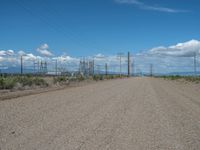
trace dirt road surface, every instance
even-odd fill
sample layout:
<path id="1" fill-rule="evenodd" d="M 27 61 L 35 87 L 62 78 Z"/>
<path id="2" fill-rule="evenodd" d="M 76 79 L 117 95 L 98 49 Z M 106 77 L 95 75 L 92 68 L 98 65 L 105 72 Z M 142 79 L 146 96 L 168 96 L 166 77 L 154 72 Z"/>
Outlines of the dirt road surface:
<path id="1" fill-rule="evenodd" d="M 161 79 L 141 78 L 131 78 L 100 82 L 80 87 L 50 92 L 3 101 L 0 101 L 0 149 L 3 150 L 92 150 L 160 150 L 200 150 L 200 89 L 193 85 L 174 82 Z"/>

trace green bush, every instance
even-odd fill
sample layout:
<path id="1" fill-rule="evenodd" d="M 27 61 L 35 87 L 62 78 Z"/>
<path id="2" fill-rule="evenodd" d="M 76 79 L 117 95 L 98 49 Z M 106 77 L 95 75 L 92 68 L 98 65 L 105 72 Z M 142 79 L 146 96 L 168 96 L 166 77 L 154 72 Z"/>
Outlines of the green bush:
<path id="1" fill-rule="evenodd" d="M 182 79 L 190 82 L 194 82 L 199 83 L 200 81 L 200 77 L 188 76 L 181 76 L 178 75 L 174 76 L 162 76 L 160 77 L 165 79 L 172 80 L 177 80 Z"/>
<path id="2" fill-rule="evenodd" d="M 65 76 L 61 76 L 59 77 L 55 77 L 54 79 L 54 83 L 63 83 L 68 81 L 69 79 Z"/>
<path id="3" fill-rule="evenodd" d="M 93 78 L 93 80 L 97 81 L 100 80 L 100 75 L 94 75 Z"/>
<path id="4" fill-rule="evenodd" d="M 82 75 L 78 75 L 77 77 L 78 81 L 82 81 L 85 80 L 84 76 Z"/>
<path id="5" fill-rule="evenodd" d="M 13 89 L 16 85 L 18 82 L 21 86 L 22 84 L 22 87 L 28 86 L 30 87 L 34 85 L 39 86 L 48 86 L 48 84 L 44 79 L 36 77 L 26 76 L 8 76 L 4 77 L 0 77 L 0 89 Z"/>
<path id="6" fill-rule="evenodd" d="M 14 88 L 14 87 L 16 84 L 15 80 L 13 78 L 7 77 L 9 78 L 0 77 L 0 89 L 10 89 Z"/>
<path id="7" fill-rule="evenodd" d="M 43 79 L 37 77 L 33 79 L 33 83 L 37 86 L 48 86 L 48 83 Z"/>

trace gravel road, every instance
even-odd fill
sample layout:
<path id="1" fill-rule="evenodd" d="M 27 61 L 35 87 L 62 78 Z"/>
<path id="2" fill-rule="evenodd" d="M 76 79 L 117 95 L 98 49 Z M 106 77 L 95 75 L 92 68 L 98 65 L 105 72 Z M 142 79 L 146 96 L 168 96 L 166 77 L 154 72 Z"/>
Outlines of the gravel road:
<path id="1" fill-rule="evenodd" d="M 131 78 L 129 79 L 124 79 L 105 81 L 93 84 L 89 84 L 85 86 L 38 94 L 4 101 L 0 101 L 0 149 L 3 150 L 78 150 L 172 150 L 200 150 L 200 88 L 191 84 L 188 84 L 151 78 Z"/>

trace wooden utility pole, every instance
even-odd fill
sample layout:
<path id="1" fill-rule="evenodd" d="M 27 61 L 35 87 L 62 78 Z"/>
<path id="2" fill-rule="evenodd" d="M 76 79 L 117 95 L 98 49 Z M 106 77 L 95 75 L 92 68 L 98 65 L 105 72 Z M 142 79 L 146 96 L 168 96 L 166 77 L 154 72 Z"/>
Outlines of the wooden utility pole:
<path id="1" fill-rule="evenodd" d="M 108 73 L 108 66 L 106 62 L 105 67 L 105 74 L 107 77 Z"/>
<path id="2" fill-rule="evenodd" d="M 21 76 L 23 73 L 23 56 L 21 56 Z"/>
<path id="3" fill-rule="evenodd" d="M 152 78 L 153 74 L 153 64 L 150 64 L 150 75 Z"/>
<path id="4" fill-rule="evenodd" d="M 34 68 L 33 72 L 35 75 L 35 59 L 33 62 L 33 70 Z"/>
<path id="5" fill-rule="evenodd" d="M 196 62 L 197 64 L 196 59 L 196 53 L 194 53 L 194 74 L 196 77 L 197 73 L 196 66 L 197 68 Z"/>
<path id="6" fill-rule="evenodd" d="M 57 60 L 56 58 L 55 67 L 56 77 L 58 75 L 57 64 Z"/>
<path id="7" fill-rule="evenodd" d="M 93 62 L 92 67 L 93 65 L 93 71 L 92 69 L 93 73 L 93 77 L 95 74 L 95 58 L 93 58 Z"/>
<path id="8" fill-rule="evenodd" d="M 122 62 L 121 64 L 122 60 L 121 61 L 123 54 L 124 53 L 118 53 L 118 56 L 120 60 L 120 78 L 122 75 Z"/>
<path id="9" fill-rule="evenodd" d="M 128 77 L 130 77 L 130 69 L 131 65 L 130 58 L 130 52 L 128 52 Z"/>
<path id="10" fill-rule="evenodd" d="M 135 76 L 135 69 L 134 64 L 134 60 L 133 58 L 131 65 L 132 72 L 132 76 Z"/>

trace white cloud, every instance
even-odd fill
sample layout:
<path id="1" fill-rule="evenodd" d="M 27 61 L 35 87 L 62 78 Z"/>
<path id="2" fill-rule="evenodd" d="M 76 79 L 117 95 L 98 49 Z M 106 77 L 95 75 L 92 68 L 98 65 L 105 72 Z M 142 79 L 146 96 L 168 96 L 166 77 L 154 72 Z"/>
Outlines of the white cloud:
<path id="1" fill-rule="evenodd" d="M 13 50 L 7 50 L 7 55 L 11 56 L 15 54 Z"/>
<path id="2" fill-rule="evenodd" d="M 135 63 L 135 70 L 140 70 L 147 73 L 150 72 L 150 64 L 153 64 L 154 70 L 154 72 L 158 73 L 162 73 L 181 72 L 193 72 L 194 70 L 194 59 L 193 57 L 195 53 L 197 56 L 197 70 L 199 70 L 200 68 L 198 68 L 198 67 L 200 63 L 199 59 L 200 53 L 200 41 L 196 40 L 191 40 L 186 42 L 180 43 L 166 47 L 167 46 L 161 46 L 153 48 L 144 52 L 139 53 L 135 55 L 134 59 Z"/>
<path id="3" fill-rule="evenodd" d="M 138 72 L 149 73 L 150 69 L 150 64 L 153 64 L 153 72 L 159 73 L 182 72 L 192 72 L 194 69 L 194 62 L 193 57 L 195 52 L 200 57 L 200 41 L 196 40 L 191 40 L 189 41 L 169 46 L 161 46 L 150 49 L 137 54 L 133 56 L 135 71 Z M 51 57 L 39 56 L 35 55 L 31 53 L 26 53 L 26 51 L 19 51 L 15 53 L 13 50 L 0 50 L 0 65 L 8 67 L 13 66 L 20 66 L 20 58 L 19 56 L 23 55 L 24 65 L 25 68 L 31 68 L 33 65 L 33 61 L 44 61 L 48 63 L 48 70 L 54 70 L 55 66 L 55 60 L 58 60 L 58 64 L 60 68 L 65 68 L 71 70 L 71 71 L 78 70 L 80 60 L 83 60 L 84 58 L 79 58 L 70 56 L 65 54 L 58 56 Z M 120 66 L 119 56 L 115 55 L 109 55 L 97 54 L 97 55 L 86 57 L 84 60 L 89 61 L 95 60 L 95 64 L 96 70 L 99 66 L 102 71 L 106 70 L 105 69 L 105 63 L 109 64 L 108 65 L 109 72 L 119 72 Z M 127 53 L 122 58 L 122 71 L 127 74 Z M 43 44 L 45 45 L 41 45 L 40 49 L 45 50 L 43 49 L 48 49 L 48 44 Z M 197 62 L 200 64 L 199 58 L 197 58 Z"/>
<path id="4" fill-rule="evenodd" d="M 31 53 L 27 53 L 21 50 L 19 52 L 18 50 L 18 55 L 21 56 L 23 56 L 23 60 L 28 61 L 33 61 L 38 59 L 39 60 L 45 59 L 44 58 L 39 56 L 35 56 L 35 55 Z"/>
<path id="5" fill-rule="evenodd" d="M 49 50 L 49 46 L 46 44 L 44 44 L 42 45 L 38 48 L 37 49 L 38 52 L 42 55 L 46 57 L 54 56 L 53 55 Z"/>
<path id="6" fill-rule="evenodd" d="M 200 54 L 200 41 L 196 40 L 192 40 L 182 43 L 178 43 L 178 44 L 167 47 L 162 46 L 153 48 L 154 49 L 149 50 L 149 52 L 147 53 L 154 55 L 165 55 L 172 56 L 187 57 L 191 57 L 195 55 L 193 54 Z"/>
<path id="7" fill-rule="evenodd" d="M 0 56 L 5 56 L 6 55 L 6 51 L 2 50 L 0 50 Z"/>
<path id="8" fill-rule="evenodd" d="M 1 55 L 0 57 L 0 62 L 3 62 L 4 60 L 4 59 Z"/>
<path id="9" fill-rule="evenodd" d="M 137 0 L 115 0 L 115 2 L 125 4 L 131 4 L 142 5 L 143 3 Z"/>
<path id="10" fill-rule="evenodd" d="M 15 54 L 13 50 L 0 50 L 0 56 L 11 56 Z"/>
<path id="11" fill-rule="evenodd" d="M 36 56 L 31 53 L 28 53 L 30 54 L 26 54 L 23 58 L 25 58 L 23 59 L 29 61 L 33 61 L 37 59 L 37 56 Z"/>
<path id="12" fill-rule="evenodd" d="M 134 5 L 140 8 L 141 9 L 147 10 L 158 11 L 162 12 L 175 13 L 183 12 L 187 12 L 188 11 L 175 9 L 165 7 L 157 6 L 148 5 L 138 0 L 115 0 L 115 2 L 122 4 L 129 4 Z"/>
<path id="13" fill-rule="evenodd" d="M 19 52 L 18 50 L 18 55 L 23 56 L 21 55 L 26 55 L 26 53 L 24 51 L 20 50 Z"/>
<path id="14" fill-rule="evenodd" d="M 106 57 L 102 54 L 100 53 L 96 55 L 95 56 L 95 57 L 100 58 Z"/>
<path id="15" fill-rule="evenodd" d="M 53 60 L 56 60 L 61 63 L 79 63 L 80 61 L 80 59 L 66 55 L 60 55 L 62 56 L 54 57 Z"/>

